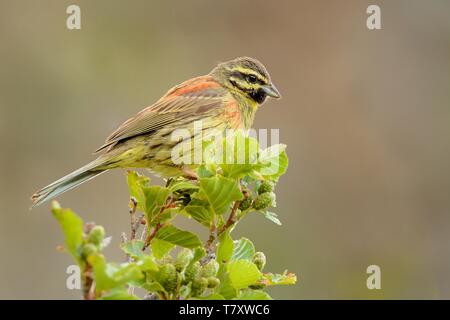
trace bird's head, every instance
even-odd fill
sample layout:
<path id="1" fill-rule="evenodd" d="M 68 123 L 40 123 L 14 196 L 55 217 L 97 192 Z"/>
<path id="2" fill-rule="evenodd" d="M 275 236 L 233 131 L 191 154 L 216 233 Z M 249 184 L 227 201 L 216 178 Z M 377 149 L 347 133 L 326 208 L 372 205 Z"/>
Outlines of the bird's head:
<path id="1" fill-rule="evenodd" d="M 235 59 L 221 63 L 211 71 L 210 75 L 224 86 L 240 93 L 259 104 L 261 104 L 265 101 L 267 97 L 280 98 L 281 94 L 271 81 L 270 76 L 263 64 L 255 59 L 247 57 L 240 57 Z"/>

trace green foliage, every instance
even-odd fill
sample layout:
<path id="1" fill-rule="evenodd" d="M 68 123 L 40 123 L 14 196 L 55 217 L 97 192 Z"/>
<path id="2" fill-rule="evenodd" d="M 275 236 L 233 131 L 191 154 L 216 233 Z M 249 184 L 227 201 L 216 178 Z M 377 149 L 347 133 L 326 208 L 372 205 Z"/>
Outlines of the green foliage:
<path id="1" fill-rule="evenodd" d="M 278 225 L 282 225 L 277 215 L 267 210 L 276 205 L 274 189 L 279 177 L 286 172 L 288 161 L 284 145 L 277 145 L 261 150 L 256 140 L 242 135 L 237 135 L 223 140 L 222 150 L 210 143 L 204 143 L 205 163 L 195 169 L 199 179 L 194 181 L 182 178 L 170 178 L 165 186 L 151 185 L 149 178 L 132 171 L 128 172 L 127 181 L 131 199 L 130 211 L 136 228 L 132 230 L 130 239 L 124 239 L 120 246 L 127 258 L 126 263 L 108 263 L 102 252 L 108 242 L 103 227 L 83 223 L 82 219 L 69 209 L 62 209 L 54 202 L 52 212 L 64 232 L 66 249 L 81 268 L 84 286 L 84 298 L 89 299 L 120 300 L 139 299 L 130 288 L 140 287 L 157 299 L 228 299 L 259 300 L 272 299 L 265 290 L 268 286 L 296 284 L 296 275 L 286 272 L 281 274 L 263 273 L 266 262 L 266 255 L 256 251 L 254 245 L 248 238 L 232 239 L 232 231 L 247 215 L 256 212 Z M 194 220 L 209 231 L 209 237 L 203 240 L 193 232 L 179 229 L 175 224 L 176 219 L 187 218 Z M 247 146 L 244 153 L 238 151 L 241 145 Z M 144 222 L 135 219 L 141 213 Z"/>
<path id="2" fill-rule="evenodd" d="M 188 231 L 184 231 L 177 228 L 172 225 L 167 225 L 160 229 L 156 234 L 156 238 L 164 241 L 174 245 L 178 245 L 182 247 L 189 248 L 195 248 L 202 245 L 202 243 L 198 236 Z"/>
<path id="3" fill-rule="evenodd" d="M 262 275 L 257 267 L 254 263 L 247 260 L 235 260 L 230 262 L 227 266 L 227 271 L 229 275 L 232 284 L 235 289 L 242 289 L 254 284 L 258 282 L 262 277 Z"/>
<path id="4" fill-rule="evenodd" d="M 237 299 L 242 300 L 271 300 L 272 298 L 265 292 L 261 290 L 242 290 Z"/>
<path id="5" fill-rule="evenodd" d="M 62 209 L 57 202 L 52 202 L 52 212 L 54 216 L 59 223 L 62 229 L 65 236 L 65 243 L 67 248 L 69 252 L 76 261 L 80 263 L 82 248 L 84 242 L 83 238 L 85 237 L 83 230 L 83 223 L 82 219 L 75 214 L 72 210 L 68 209 Z"/>
<path id="6" fill-rule="evenodd" d="M 215 215 L 221 215 L 228 211 L 232 203 L 237 200 L 241 200 L 243 196 L 238 184 L 236 180 L 228 178 L 221 176 L 217 176 L 209 178 L 200 178 L 200 193 L 207 201 L 211 209 Z"/>
<path id="7" fill-rule="evenodd" d="M 234 244 L 232 239 L 230 235 L 230 231 L 226 229 L 226 231 L 222 233 L 219 237 L 219 242 L 217 248 L 216 256 L 216 260 L 221 264 L 225 264 L 226 263 L 231 259 L 233 252 L 234 248 Z"/>
<path id="8" fill-rule="evenodd" d="M 253 244 L 249 239 L 245 238 L 241 238 L 240 240 L 234 242 L 234 249 L 232 255 L 232 260 L 249 260 L 251 261 L 255 253 L 255 249 Z"/>

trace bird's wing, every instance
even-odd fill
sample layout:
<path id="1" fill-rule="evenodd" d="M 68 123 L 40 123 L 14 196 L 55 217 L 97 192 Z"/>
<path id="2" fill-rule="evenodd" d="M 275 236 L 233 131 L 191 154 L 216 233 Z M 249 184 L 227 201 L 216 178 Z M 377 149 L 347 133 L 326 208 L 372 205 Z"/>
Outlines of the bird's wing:
<path id="1" fill-rule="evenodd" d="M 109 148 L 121 141 L 139 135 L 153 132 L 187 117 L 192 117 L 193 119 L 214 108 L 220 108 L 225 106 L 226 101 L 224 98 L 227 92 L 223 87 L 210 76 L 204 76 L 189 80 L 171 89 L 158 101 L 154 104 L 146 108 L 131 118 L 126 121 L 107 138 L 104 145 L 97 149 L 96 152 Z"/>

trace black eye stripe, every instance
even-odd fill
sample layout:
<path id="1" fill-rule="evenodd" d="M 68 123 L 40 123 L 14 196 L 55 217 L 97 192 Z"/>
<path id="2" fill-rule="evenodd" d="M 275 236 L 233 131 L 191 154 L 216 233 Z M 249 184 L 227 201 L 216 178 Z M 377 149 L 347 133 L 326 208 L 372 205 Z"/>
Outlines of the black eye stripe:
<path id="1" fill-rule="evenodd" d="M 238 79 L 244 80 L 251 83 L 266 84 L 266 81 L 261 79 L 261 78 L 252 73 L 246 73 L 239 71 L 235 71 L 231 73 L 231 76 Z M 256 81 L 250 81 L 249 77 L 254 77 Z"/>
<path id="2" fill-rule="evenodd" d="M 241 86 L 241 82 L 236 78 L 238 77 L 234 77 L 234 79 L 230 79 L 230 81 L 232 85 L 248 95 L 251 99 L 260 104 L 262 104 L 265 100 L 267 96 L 265 92 L 261 89 L 256 90 L 253 88 L 245 87 Z M 242 80 L 242 78 L 239 79 Z"/>

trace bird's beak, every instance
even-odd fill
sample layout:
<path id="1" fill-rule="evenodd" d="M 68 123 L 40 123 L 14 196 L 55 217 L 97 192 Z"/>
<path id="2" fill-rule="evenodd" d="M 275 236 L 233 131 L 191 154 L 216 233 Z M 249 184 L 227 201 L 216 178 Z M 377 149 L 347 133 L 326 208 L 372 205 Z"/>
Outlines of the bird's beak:
<path id="1" fill-rule="evenodd" d="M 275 98 L 281 98 L 281 94 L 280 93 L 273 83 L 269 84 L 271 85 L 264 85 L 262 86 L 262 90 L 269 96 Z"/>

